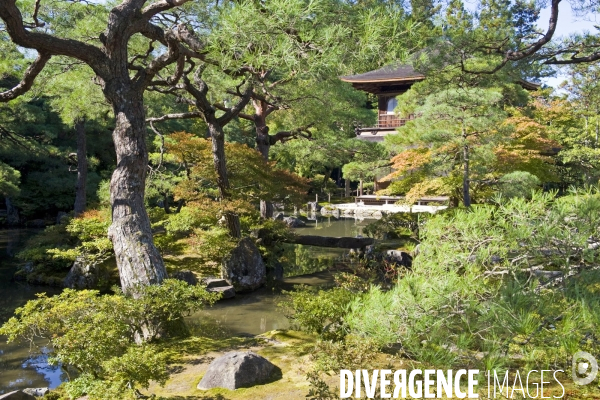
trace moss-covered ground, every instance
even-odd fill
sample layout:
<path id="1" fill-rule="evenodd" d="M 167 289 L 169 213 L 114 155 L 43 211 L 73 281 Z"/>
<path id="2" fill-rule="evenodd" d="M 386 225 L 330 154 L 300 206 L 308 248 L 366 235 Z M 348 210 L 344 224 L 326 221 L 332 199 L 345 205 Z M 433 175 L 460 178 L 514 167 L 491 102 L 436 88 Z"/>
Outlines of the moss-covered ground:
<path id="1" fill-rule="evenodd" d="M 316 340 L 314 336 L 295 331 L 272 331 L 253 338 L 234 337 L 213 339 L 202 337 L 193 337 L 183 340 L 175 341 L 168 346 L 173 355 L 171 367 L 171 377 L 163 387 L 153 383 L 145 393 L 156 395 L 159 399 L 181 400 L 200 399 L 204 400 L 247 399 L 305 399 L 309 386 L 305 377 L 311 366 L 310 353 Z M 197 385 L 213 360 L 229 351 L 249 351 L 253 351 L 263 356 L 281 369 L 282 375 L 272 382 L 248 388 L 239 389 L 232 391 L 224 389 L 213 389 L 208 391 L 198 390 Z"/>
<path id="2" fill-rule="evenodd" d="M 143 394 L 155 395 L 157 399 L 172 400 L 283 400 L 306 399 L 310 387 L 306 376 L 313 366 L 312 354 L 316 340 L 316 336 L 296 331 L 272 331 L 252 338 L 248 337 L 211 338 L 195 336 L 182 340 L 175 340 L 166 347 L 172 352 L 171 377 L 163 387 L 153 383 Z M 253 351 L 263 356 L 279 367 L 283 373 L 271 382 L 248 388 L 244 388 L 233 391 L 225 389 L 200 390 L 196 387 L 213 360 L 229 351 Z M 567 382 L 562 382 L 565 387 L 563 399 L 600 399 L 600 390 L 594 385 L 579 387 Z M 397 358 L 384 353 L 379 353 L 375 363 L 383 368 L 400 369 L 427 368 L 416 364 L 409 360 Z M 562 388 L 555 383 L 550 385 L 545 385 L 544 398 L 561 398 Z M 334 393 L 338 394 L 339 375 L 335 373 L 330 376 L 322 375 Z M 479 398 L 488 399 L 486 382 L 480 382 Z M 512 398 L 519 399 L 523 398 L 517 390 Z M 502 395 L 496 398 L 507 398 Z M 535 389 L 531 387 L 533 396 Z"/>

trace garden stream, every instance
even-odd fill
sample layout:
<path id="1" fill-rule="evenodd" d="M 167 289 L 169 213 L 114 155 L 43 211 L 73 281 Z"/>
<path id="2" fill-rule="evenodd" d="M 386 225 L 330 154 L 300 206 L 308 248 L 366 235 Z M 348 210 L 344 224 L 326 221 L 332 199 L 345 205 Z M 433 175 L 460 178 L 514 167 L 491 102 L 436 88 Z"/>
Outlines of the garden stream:
<path id="1" fill-rule="evenodd" d="M 238 294 L 235 298 L 221 301 L 211 307 L 191 315 L 188 319 L 192 323 L 210 324 L 230 335 L 255 335 L 272 330 L 289 328 L 289 322 L 278 305 L 282 298 L 281 289 L 290 290 L 296 285 L 322 286 L 333 284 L 333 273 L 348 264 L 347 249 L 339 249 L 289 245 L 285 253 L 291 266 L 284 270 L 284 279 L 272 287 L 266 287 L 248 294 Z M 30 352 L 30 343 L 15 343 L 7 344 L 5 337 L 0 336 L 0 394 L 28 387 L 56 387 L 67 378 L 60 367 L 48 365 L 46 357 L 38 352 Z M 12 277 L 19 263 L 13 257 L 27 239 L 38 231 L 29 229 L 0 229 L 0 324 L 10 318 L 16 308 L 24 305 L 26 301 L 35 298 L 36 293 L 45 292 L 50 295 L 60 292 L 60 289 L 44 286 L 35 286 L 13 281 Z M 295 229 L 299 234 L 326 236 L 356 236 L 362 234 L 362 228 L 368 224 L 370 220 L 338 219 L 330 217 L 321 217 L 316 221 L 309 221 L 306 227 Z"/>

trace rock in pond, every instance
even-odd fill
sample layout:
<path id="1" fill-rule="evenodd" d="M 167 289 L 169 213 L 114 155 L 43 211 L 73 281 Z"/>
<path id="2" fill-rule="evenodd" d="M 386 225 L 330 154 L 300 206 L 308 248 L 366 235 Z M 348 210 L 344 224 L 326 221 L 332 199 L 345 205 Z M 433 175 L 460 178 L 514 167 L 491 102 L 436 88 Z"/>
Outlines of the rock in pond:
<path id="1" fill-rule="evenodd" d="M 292 228 L 303 227 L 306 225 L 305 222 L 298 218 L 290 216 L 283 219 L 283 223 L 284 221 L 287 225 L 287 226 Z"/>
<path id="2" fill-rule="evenodd" d="M 280 212 L 276 213 L 273 217 L 273 220 L 278 220 L 280 221 L 284 220 L 284 214 Z"/>
<path id="3" fill-rule="evenodd" d="M 213 361 L 197 387 L 199 390 L 206 390 L 214 388 L 224 388 L 232 390 L 239 388 L 253 386 L 257 384 L 268 382 L 277 372 L 281 373 L 281 370 L 265 358 L 253 352 L 234 352 L 227 353 Z"/>
<path id="4" fill-rule="evenodd" d="M 0 400 L 35 400 L 36 398 L 32 395 L 23 392 L 23 391 L 18 390 L 16 391 L 10 392 L 6 394 L 0 395 Z"/>
<path id="5" fill-rule="evenodd" d="M 43 387 L 41 388 L 29 388 L 23 389 L 23 392 L 27 394 L 31 395 L 35 397 L 42 397 L 49 393 L 49 388 L 47 387 Z"/>
<path id="6" fill-rule="evenodd" d="M 214 292 L 221 293 L 222 295 L 221 299 L 226 299 L 235 297 L 235 288 L 228 282 L 224 279 L 207 279 L 205 282 L 207 292 Z"/>
<path id="7" fill-rule="evenodd" d="M 315 201 L 316 202 L 308 202 L 308 208 L 314 212 L 320 211 L 322 208 L 322 206 Z"/>
<path id="8" fill-rule="evenodd" d="M 265 284 L 266 280 L 266 267 L 259 251 L 251 238 L 246 237 L 240 240 L 239 244 L 229 255 L 224 258 L 222 265 L 222 277 L 232 284 L 237 292 L 251 291 L 257 289 Z"/>

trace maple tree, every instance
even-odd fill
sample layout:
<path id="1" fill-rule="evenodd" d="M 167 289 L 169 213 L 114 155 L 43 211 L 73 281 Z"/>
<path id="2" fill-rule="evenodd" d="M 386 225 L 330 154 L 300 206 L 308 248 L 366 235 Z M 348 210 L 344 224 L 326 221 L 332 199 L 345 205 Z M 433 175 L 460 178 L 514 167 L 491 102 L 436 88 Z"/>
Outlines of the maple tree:
<path id="1" fill-rule="evenodd" d="M 501 106 L 502 92 L 497 88 L 493 89 L 463 90 L 463 98 L 451 92 L 441 91 L 420 100 L 415 93 L 409 93 L 399 99 L 407 101 L 399 108 L 420 114 L 418 118 L 399 129 L 400 134 L 388 137 L 388 146 L 399 151 L 391 160 L 394 171 L 386 179 L 398 179 L 386 190 L 391 193 L 406 193 L 409 202 L 425 195 L 448 195 L 456 201 L 462 197 L 465 206 L 469 205 L 472 192 L 479 201 L 492 197 L 503 176 L 518 171 L 532 175 L 542 182 L 551 182 L 559 180 L 553 159 L 560 145 L 552 137 L 552 130 L 535 116 L 542 111 L 536 109 L 535 98 L 526 106 Z"/>
<path id="2" fill-rule="evenodd" d="M 212 166 L 212 141 L 184 132 L 177 132 L 169 136 L 166 145 L 169 154 L 184 167 L 185 177 L 176 184 L 174 190 L 176 197 L 185 200 L 187 206 L 194 209 L 199 213 L 203 213 L 206 218 L 216 223 L 220 217 L 230 210 L 242 214 L 253 214 L 260 199 L 291 204 L 303 203 L 308 185 L 308 180 L 286 170 L 277 168 L 275 163 L 266 161 L 258 151 L 240 143 L 225 143 L 225 152 L 229 179 L 232 190 L 229 198 L 219 200 L 216 170 Z"/>
<path id="3" fill-rule="evenodd" d="M 533 107 L 530 112 L 531 117 L 541 125 L 545 127 L 548 132 L 549 137 L 555 141 L 553 151 L 555 162 L 555 171 L 557 175 L 556 187 L 565 192 L 569 187 L 596 184 L 599 178 L 598 170 L 600 166 L 600 150 L 596 143 L 594 116 L 589 114 L 589 109 L 577 101 L 562 94 L 557 95 L 548 90 L 535 96 L 532 103 Z"/>

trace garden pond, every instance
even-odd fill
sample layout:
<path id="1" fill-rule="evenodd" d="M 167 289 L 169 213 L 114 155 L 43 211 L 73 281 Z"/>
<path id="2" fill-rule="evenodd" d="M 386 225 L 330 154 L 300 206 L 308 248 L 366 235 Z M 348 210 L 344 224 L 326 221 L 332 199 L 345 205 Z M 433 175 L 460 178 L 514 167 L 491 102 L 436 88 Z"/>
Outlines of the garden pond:
<path id="1" fill-rule="evenodd" d="M 189 316 L 190 322 L 208 322 L 217 326 L 230 335 L 254 335 L 277 329 L 286 329 L 291 325 L 278 305 L 282 298 L 281 289 L 290 290 L 296 285 L 324 286 L 333 285 L 333 273 L 337 270 L 347 267 L 350 262 L 347 249 L 324 248 L 295 245 L 290 245 L 285 253 L 291 266 L 284 271 L 284 279 L 274 287 L 266 287 L 247 294 L 238 294 L 235 298 L 221 301 L 211 307 Z M 0 394 L 28 387 L 55 387 L 68 378 L 60 367 L 48 365 L 46 356 L 30 352 L 30 343 L 16 343 L 6 344 L 6 337 L 0 337 Z M 0 322 L 4 322 L 13 315 L 14 310 L 35 297 L 37 293 L 55 294 L 60 292 L 59 288 L 31 285 L 11 280 L 20 262 L 13 257 L 27 239 L 40 230 L 30 229 L 5 229 L 0 231 Z M 319 217 L 317 220 L 308 220 L 306 227 L 296 228 L 297 234 L 327 236 L 356 236 L 362 234 L 362 229 L 373 220 L 361 220 L 350 218 Z"/>

